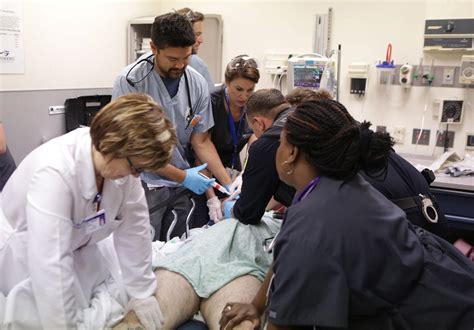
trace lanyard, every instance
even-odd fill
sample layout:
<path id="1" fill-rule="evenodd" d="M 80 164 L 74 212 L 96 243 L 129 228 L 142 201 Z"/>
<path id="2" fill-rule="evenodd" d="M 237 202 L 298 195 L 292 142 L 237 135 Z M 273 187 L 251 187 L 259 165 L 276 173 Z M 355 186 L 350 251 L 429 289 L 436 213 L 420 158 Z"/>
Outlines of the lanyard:
<path id="1" fill-rule="evenodd" d="M 320 180 L 320 177 L 318 176 L 309 182 L 307 186 L 305 187 L 301 193 L 296 195 L 292 203 L 292 205 L 294 205 L 300 202 L 308 196 L 313 190 L 316 187 Z"/>
<path id="2" fill-rule="evenodd" d="M 240 108 L 241 114 L 238 126 L 237 132 L 236 133 L 234 121 L 231 113 L 230 104 L 226 88 L 224 92 L 225 96 L 225 99 L 228 110 L 228 117 L 229 125 L 233 142 L 233 146 L 232 161 L 231 166 L 233 170 L 235 164 L 238 152 L 237 148 L 238 140 L 238 135 L 241 129 L 241 125 L 243 120 L 243 118 L 245 115 L 245 110 L 242 106 L 241 110 Z"/>

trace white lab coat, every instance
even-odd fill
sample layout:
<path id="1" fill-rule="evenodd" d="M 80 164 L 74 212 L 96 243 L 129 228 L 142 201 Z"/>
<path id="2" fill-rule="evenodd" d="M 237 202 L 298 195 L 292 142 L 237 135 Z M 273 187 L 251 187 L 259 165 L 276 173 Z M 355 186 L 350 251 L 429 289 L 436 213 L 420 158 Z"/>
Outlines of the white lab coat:
<path id="1" fill-rule="evenodd" d="M 96 253 L 96 243 L 114 233 L 113 239 L 121 270 L 123 282 L 128 296 L 134 298 L 144 298 L 155 294 L 156 280 L 151 268 L 151 240 L 149 219 L 145 196 L 139 179 L 129 176 L 119 180 L 105 180 L 100 208 L 105 210 L 106 222 L 100 229 L 88 234 L 81 221 L 98 211 L 93 201 L 97 193 L 91 150 L 91 140 L 88 128 L 81 128 L 50 141 L 36 149 L 24 159 L 3 190 L 3 214 L 0 218 L 0 290 L 6 297 L 27 282 L 31 283 L 29 295 L 35 298 L 34 311 L 38 313 L 43 328 L 58 328 L 75 327 L 78 321 L 78 310 L 88 307 L 94 288 L 105 280 L 109 272 L 100 253 Z M 16 306 L 21 310 L 24 306 Z"/>

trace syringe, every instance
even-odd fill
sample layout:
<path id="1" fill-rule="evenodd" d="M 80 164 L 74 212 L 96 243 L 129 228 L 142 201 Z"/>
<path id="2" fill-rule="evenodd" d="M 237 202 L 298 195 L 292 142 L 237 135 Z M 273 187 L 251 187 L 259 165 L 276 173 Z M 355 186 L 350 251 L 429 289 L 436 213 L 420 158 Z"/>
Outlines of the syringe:
<path id="1" fill-rule="evenodd" d="M 215 181 L 214 180 L 211 184 L 212 187 L 216 189 L 222 193 L 227 194 L 229 196 L 231 195 L 227 190 L 226 188 L 222 186 L 218 183 Z M 207 179 L 211 179 L 208 177 L 204 174 L 200 172 L 198 174 Z"/>

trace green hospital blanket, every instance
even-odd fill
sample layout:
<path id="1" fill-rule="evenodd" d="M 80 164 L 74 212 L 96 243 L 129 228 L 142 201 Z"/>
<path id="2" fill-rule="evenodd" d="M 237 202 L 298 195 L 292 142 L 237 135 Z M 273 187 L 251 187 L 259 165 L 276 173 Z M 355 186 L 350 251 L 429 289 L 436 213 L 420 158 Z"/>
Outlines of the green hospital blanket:
<path id="1" fill-rule="evenodd" d="M 272 212 L 267 212 L 258 225 L 246 225 L 235 219 L 225 219 L 214 225 L 193 240 L 187 243 L 176 252 L 158 261 L 157 268 L 163 268 L 180 274 L 186 278 L 193 287 L 199 297 L 207 298 L 219 289 L 234 279 L 244 275 L 253 275 L 262 282 L 273 259 L 272 255 L 263 251 L 263 241 L 267 238 L 275 236 L 281 225 L 281 220 L 272 219 Z"/>

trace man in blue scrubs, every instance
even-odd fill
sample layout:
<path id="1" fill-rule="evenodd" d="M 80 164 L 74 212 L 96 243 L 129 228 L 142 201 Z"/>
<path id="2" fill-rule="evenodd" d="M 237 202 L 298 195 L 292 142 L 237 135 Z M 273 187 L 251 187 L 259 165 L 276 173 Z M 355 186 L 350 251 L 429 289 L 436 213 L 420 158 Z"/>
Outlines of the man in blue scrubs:
<path id="1" fill-rule="evenodd" d="M 191 9 L 186 7 L 177 11 L 178 13 L 183 15 L 187 17 L 190 21 L 192 25 L 196 40 L 192 48 L 192 54 L 189 60 L 189 65 L 201 74 L 205 78 L 209 88 L 210 93 L 214 88 L 214 82 L 206 64 L 197 54 L 199 50 L 200 45 L 204 42 L 203 35 L 204 15 L 200 12 L 191 10 Z"/>
<path id="2" fill-rule="evenodd" d="M 195 36 L 190 22 L 186 17 L 177 13 L 171 13 L 156 17 L 152 27 L 151 46 L 152 54 L 145 54 L 135 62 L 124 68 L 115 81 L 112 95 L 114 99 L 120 95 L 135 92 L 147 93 L 162 106 L 169 119 L 174 123 L 178 140 L 171 164 L 157 173 L 143 173 L 141 177 L 144 184 L 148 205 L 150 209 L 162 201 L 176 194 L 177 188 L 181 185 L 200 195 L 209 188 L 213 180 L 202 177 L 198 172 L 207 167 L 223 186 L 230 184 L 231 180 L 221 162 L 208 132 L 214 124 L 208 87 L 204 78 L 196 71 L 187 65 L 195 42 Z M 173 220 L 172 209 L 176 210 L 178 222 L 171 236 L 179 235 L 184 233 L 186 218 L 192 205 L 187 195 L 176 199 L 173 203 L 159 209 L 150 215 L 152 224 L 155 230 L 155 239 L 165 240 L 167 228 Z M 185 155 L 190 143 L 194 152 L 204 165 L 190 169 Z"/>

